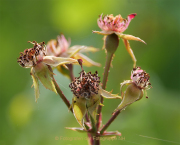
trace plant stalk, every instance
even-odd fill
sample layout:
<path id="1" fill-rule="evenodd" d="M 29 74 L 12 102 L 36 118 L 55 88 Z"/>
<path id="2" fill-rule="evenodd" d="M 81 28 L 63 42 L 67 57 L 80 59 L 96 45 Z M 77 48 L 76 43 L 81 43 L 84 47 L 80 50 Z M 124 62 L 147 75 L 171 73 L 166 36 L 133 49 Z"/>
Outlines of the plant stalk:
<path id="1" fill-rule="evenodd" d="M 75 81 L 74 80 L 73 67 L 73 65 L 71 64 L 67 64 L 67 66 L 69 70 L 69 74 L 71 81 Z"/>
<path id="2" fill-rule="evenodd" d="M 105 125 L 104 125 L 100 131 L 100 134 L 104 134 L 102 133 L 108 128 L 110 124 L 114 121 L 121 111 L 119 109 L 118 112 L 117 110 Z"/>
<path id="3" fill-rule="evenodd" d="M 53 82 L 56 88 L 57 92 L 63 101 L 71 112 L 73 113 L 73 112 L 72 108 L 71 107 L 70 109 L 71 105 L 61 90 L 59 86 L 53 76 Z"/>
<path id="4" fill-rule="evenodd" d="M 105 89 L 106 87 L 108 76 L 111 63 L 113 55 L 113 53 L 108 53 L 107 51 L 106 62 L 104 72 L 102 84 L 102 89 Z M 97 118 L 96 116 L 97 122 L 97 130 L 99 127 L 100 123 L 99 119 L 100 115 L 99 114 L 101 113 L 102 107 L 100 104 L 98 107 L 97 114 Z M 103 103 L 103 97 L 101 95 L 100 101 L 102 105 Z"/>

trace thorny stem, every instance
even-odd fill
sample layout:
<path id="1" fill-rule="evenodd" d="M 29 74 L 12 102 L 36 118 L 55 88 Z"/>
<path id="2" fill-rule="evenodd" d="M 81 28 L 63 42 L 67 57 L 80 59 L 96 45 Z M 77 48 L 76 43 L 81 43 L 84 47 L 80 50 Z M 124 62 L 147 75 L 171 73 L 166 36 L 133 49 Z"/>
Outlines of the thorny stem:
<path id="1" fill-rule="evenodd" d="M 53 82 L 57 91 L 57 92 L 66 105 L 71 112 L 73 113 L 73 111 L 71 107 L 70 109 L 71 106 L 69 102 L 61 90 L 56 81 L 53 76 Z"/>
<path id="2" fill-rule="evenodd" d="M 108 128 L 110 124 L 114 121 L 121 111 L 119 109 L 118 112 L 117 110 L 105 125 L 104 125 L 100 131 L 100 134 L 104 134 L 102 133 Z"/>

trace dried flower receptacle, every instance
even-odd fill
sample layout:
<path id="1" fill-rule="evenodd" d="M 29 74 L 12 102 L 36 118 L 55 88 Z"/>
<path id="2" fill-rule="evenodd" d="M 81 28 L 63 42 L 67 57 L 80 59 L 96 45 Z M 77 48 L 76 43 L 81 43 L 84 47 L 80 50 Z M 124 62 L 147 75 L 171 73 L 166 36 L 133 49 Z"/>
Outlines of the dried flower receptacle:
<path id="1" fill-rule="evenodd" d="M 117 35 L 118 37 L 122 38 L 125 46 L 133 61 L 134 62 L 133 66 L 135 69 L 136 65 L 136 61 L 137 61 L 135 57 L 131 48 L 128 40 L 134 40 L 142 42 L 146 44 L 143 40 L 138 37 L 132 36 L 134 35 L 123 34 L 124 31 L 128 28 L 129 24 L 131 21 L 136 15 L 137 14 L 132 14 L 128 15 L 126 19 L 124 19 L 120 16 L 122 15 L 118 15 L 114 17 L 111 13 L 111 15 L 106 15 L 104 16 L 101 14 L 97 21 L 99 28 L 103 31 L 93 31 L 93 33 L 95 33 L 99 34 L 104 35 L 104 40 L 106 40 L 106 38 L 108 35 L 112 35 L 113 33 Z"/>
<path id="2" fill-rule="evenodd" d="M 113 99 L 121 99 L 121 97 L 117 95 L 112 94 L 102 89 L 100 85 L 100 78 L 97 71 L 93 74 L 90 72 L 86 73 L 83 69 L 80 73 L 80 76 L 75 78 L 75 80 L 70 83 L 69 87 L 70 87 L 72 92 L 73 92 L 72 106 L 74 115 L 81 126 L 83 126 L 84 122 L 84 117 L 87 111 L 88 111 L 93 118 L 95 118 L 96 112 L 96 108 L 100 103 L 100 98 L 101 94 L 104 98 Z"/>
<path id="3" fill-rule="evenodd" d="M 50 66 L 54 66 L 55 67 L 59 65 L 74 63 L 77 63 L 77 60 L 70 58 L 64 58 L 52 56 L 46 56 L 46 47 L 44 42 L 40 43 L 38 43 L 35 41 L 29 43 L 31 43 L 34 45 L 33 48 L 23 50 L 25 51 L 23 52 L 21 52 L 19 57 L 17 61 L 21 67 L 27 68 L 31 68 L 31 74 L 33 81 L 33 85 L 35 89 L 35 99 L 36 103 L 38 98 L 39 98 L 39 86 L 38 81 L 39 79 L 44 86 L 46 88 L 57 93 L 55 86 L 53 82 L 53 73 L 51 68 L 50 67 Z"/>
<path id="4" fill-rule="evenodd" d="M 127 106 L 131 104 L 136 101 L 140 100 L 143 96 L 144 92 L 145 91 L 151 88 L 151 83 L 149 81 L 150 75 L 143 70 L 139 67 L 137 67 L 133 69 L 131 73 L 131 80 L 127 80 L 122 83 L 121 84 L 121 90 L 122 92 L 122 88 L 126 85 L 128 85 L 128 87 L 127 87 L 125 92 L 123 94 L 121 91 L 122 95 L 122 100 L 120 104 L 116 110 L 115 111 L 124 109 Z"/>

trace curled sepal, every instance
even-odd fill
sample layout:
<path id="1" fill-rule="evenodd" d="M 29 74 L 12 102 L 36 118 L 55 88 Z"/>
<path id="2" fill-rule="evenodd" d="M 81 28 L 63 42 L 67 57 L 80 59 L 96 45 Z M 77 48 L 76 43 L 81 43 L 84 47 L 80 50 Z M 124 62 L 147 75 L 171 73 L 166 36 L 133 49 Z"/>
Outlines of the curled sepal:
<path id="1" fill-rule="evenodd" d="M 86 102 L 85 98 L 79 97 L 78 97 L 74 95 L 72 101 L 72 103 L 73 113 L 75 117 L 79 124 L 83 127 L 85 125 L 83 123 L 84 117 L 86 113 L 87 109 L 86 108 Z"/>
<path id="2" fill-rule="evenodd" d="M 130 55 L 134 63 L 133 68 L 137 67 L 136 66 L 136 61 L 137 61 L 133 52 L 131 48 L 128 40 L 124 39 L 123 40 L 123 41 L 125 45 L 126 49 Z"/>
<path id="3" fill-rule="evenodd" d="M 114 31 L 93 31 L 93 33 L 96 33 L 102 35 L 109 35 L 114 33 Z"/>
<path id="4" fill-rule="evenodd" d="M 97 95 L 93 95 L 91 99 L 87 100 L 86 101 L 86 106 L 88 111 L 91 116 L 95 121 L 96 123 L 96 119 L 95 118 L 97 114 L 96 113 L 96 109 L 97 107 L 100 103 L 100 97 L 98 93 Z"/>
<path id="5" fill-rule="evenodd" d="M 86 56 L 80 53 L 78 53 L 72 57 L 75 59 L 82 59 L 83 61 L 83 65 L 88 67 L 92 66 L 96 66 L 100 67 L 101 65 L 101 64 L 96 62 L 92 60 Z"/>
<path id="6" fill-rule="evenodd" d="M 79 132 L 84 133 L 88 132 L 83 128 L 73 127 L 65 127 L 66 129 L 70 129 L 70 130 Z"/>
<path id="7" fill-rule="evenodd" d="M 126 106 L 127 106 L 138 100 L 140 100 L 143 96 L 143 90 L 139 88 L 133 83 L 131 84 L 129 84 L 128 87 L 127 87 L 122 99 L 121 103 L 120 104 L 114 112 L 118 110 L 120 110 L 120 111 L 126 108 Z"/>
<path id="8" fill-rule="evenodd" d="M 95 118 L 91 115 L 89 111 L 88 110 L 88 114 L 90 118 L 91 124 L 91 130 L 92 132 L 96 132 L 96 123 Z"/>
<path id="9" fill-rule="evenodd" d="M 118 94 L 111 94 L 110 92 L 106 91 L 103 89 L 101 89 L 100 92 L 101 96 L 107 99 L 122 99 L 122 97 L 117 95 Z"/>
<path id="10" fill-rule="evenodd" d="M 107 131 L 109 132 L 106 131 L 105 130 L 101 136 L 108 137 L 119 136 L 123 135 L 119 132 L 117 131 Z"/>
<path id="11" fill-rule="evenodd" d="M 33 74 L 35 74 L 35 75 L 41 82 L 45 88 L 50 90 L 56 93 L 57 93 L 55 86 L 52 79 L 53 77 L 53 73 L 51 69 L 49 68 L 50 66 L 45 65 L 47 64 L 40 63 L 38 64 L 34 67 L 32 69 Z"/>
<path id="12" fill-rule="evenodd" d="M 71 50 L 70 48 L 68 52 L 69 54 L 68 58 L 69 57 L 70 58 L 74 56 L 76 54 L 81 50 L 85 48 L 82 46 L 78 46 L 80 47 L 73 46 L 72 48 L 71 46 Z"/>
<path id="13" fill-rule="evenodd" d="M 43 58 L 43 62 L 51 66 L 57 67 L 58 65 L 69 64 L 73 63 L 77 63 L 77 60 L 70 58 L 57 57 L 53 56 L 44 56 Z"/>
<path id="14" fill-rule="evenodd" d="M 35 102 L 37 102 L 37 100 L 39 97 L 39 87 L 38 78 L 34 75 L 33 71 L 33 67 L 31 70 L 31 73 L 30 73 L 32 77 L 33 81 L 33 83 L 35 94 Z"/>
<path id="15" fill-rule="evenodd" d="M 76 50 L 80 50 L 81 54 L 83 52 L 96 52 L 100 50 L 94 47 L 88 46 L 86 46 L 82 45 L 84 46 L 79 45 L 75 45 L 69 48 L 68 53 L 71 53 L 75 51 Z"/>
<path id="16" fill-rule="evenodd" d="M 132 40 L 139 41 L 146 44 L 146 42 L 138 37 L 136 37 L 132 35 L 124 34 L 116 32 L 115 34 L 119 36 L 120 38 L 128 40 Z"/>

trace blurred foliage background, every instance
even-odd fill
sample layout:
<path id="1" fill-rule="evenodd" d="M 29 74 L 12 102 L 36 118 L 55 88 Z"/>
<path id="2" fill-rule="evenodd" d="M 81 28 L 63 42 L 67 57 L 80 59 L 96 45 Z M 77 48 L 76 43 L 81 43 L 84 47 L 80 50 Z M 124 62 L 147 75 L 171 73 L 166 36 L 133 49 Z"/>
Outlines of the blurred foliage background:
<path id="1" fill-rule="evenodd" d="M 99 74 L 102 78 L 104 63 L 105 65 L 105 52 L 101 49 L 103 44 L 102 36 L 97 34 L 93 34 L 91 30 L 100 30 L 97 25 L 97 19 L 99 14 L 121 14 L 124 18 L 131 13 L 137 13 L 137 16 L 131 22 L 128 29 L 124 33 L 136 36 L 146 41 L 147 45 L 139 42 L 130 41 L 131 46 L 137 59 L 137 64 L 150 73 L 153 88 L 148 91 L 149 99 L 144 98 L 140 101 L 133 104 L 121 113 L 108 130 L 117 130 L 121 132 L 123 138 L 113 141 L 102 141 L 102 145 L 132 145 L 136 144 L 143 145 L 159 145 L 180 144 L 180 109 L 179 105 L 180 101 L 180 41 L 180 1 L 176 0 L 97 0 L 86 1 L 82 0 L 21 0 L 0 0 L 0 86 L 0 145 L 47 145 L 51 144 L 56 145 L 60 144 L 64 145 L 87 144 L 86 138 L 86 134 L 79 133 L 64 129 L 67 127 L 72 127 L 79 126 L 74 117 L 68 110 L 58 95 L 51 92 L 40 85 L 40 97 L 37 104 L 35 103 L 34 90 L 31 86 L 32 82 L 30 75 L 30 69 L 25 69 L 19 66 L 16 62 L 20 52 L 27 48 L 32 47 L 32 44 L 28 44 L 27 41 L 47 42 L 51 39 L 55 39 L 58 34 L 63 33 L 67 38 L 71 38 L 72 45 L 85 45 L 97 47 L 101 50 L 94 54 L 86 54 L 92 59 L 102 64 L 102 68 L 93 67 L 89 68 L 85 67 L 86 72 L 98 70 Z M 113 89 L 113 93 L 119 93 L 120 82 L 129 79 L 133 63 L 121 40 L 120 44 L 113 60 L 113 67 L 110 71 L 107 88 L 108 92 Z M 111 113 L 120 102 L 116 100 L 105 100 L 103 110 L 103 124 L 111 117 Z M 68 86 L 70 81 L 55 70 L 57 80 L 67 98 L 71 101 L 72 95 Z M 80 69 L 79 65 L 74 67 L 75 76 L 77 76 Z M 85 138 L 82 140 L 69 140 L 70 137 L 80 137 Z M 61 139 L 66 136 L 66 139 Z"/>

